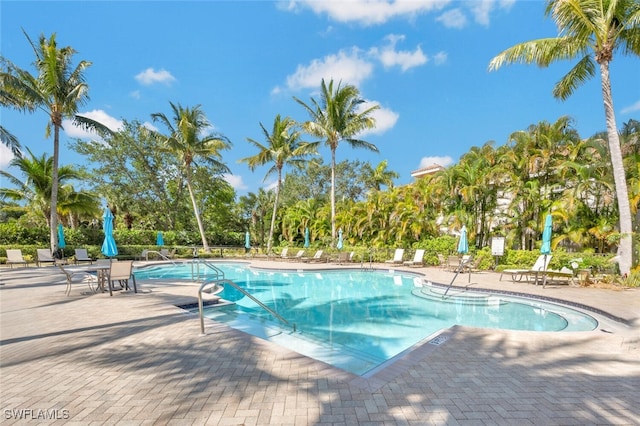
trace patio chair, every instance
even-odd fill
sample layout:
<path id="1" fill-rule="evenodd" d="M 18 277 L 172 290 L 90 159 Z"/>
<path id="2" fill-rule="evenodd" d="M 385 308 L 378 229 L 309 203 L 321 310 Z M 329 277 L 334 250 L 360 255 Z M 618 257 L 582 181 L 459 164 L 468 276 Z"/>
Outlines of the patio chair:
<path id="1" fill-rule="evenodd" d="M 161 258 L 168 259 L 173 259 L 174 255 L 175 257 L 176 249 L 172 249 L 170 252 L 168 249 L 161 249 L 159 253 Z"/>
<path id="2" fill-rule="evenodd" d="M 7 257 L 7 261 L 6 263 L 12 268 L 14 264 L 18 264 L 16 265 L 22 264 L 26 267 L 27 266 L 27 262 L 23 257 L 22 253 L 20 249 L 7 249 L 6 251 Z"/>
<path id="3" fill-rule="evenodd" d="M 341 265 L 341 264 L 350 262 L 350 253 L 348 252 L 339 252 L 337 256 L 336 257 L 332 259 L 332 263 Z"/>
<path id="4" fill-rule="evenodd" d="M 313 262 L 323 262 L 327 260 L 323 257 L 323 250 L 317 250 L 313 257 L 302 257 L 301 260 L 308 263 Z"/>
<path id="5" fill-rule="evenodd" d="M 447 259 L 447 270 L 450 271 L 457 271 L 461 263 L 461 258 L 458 256 L 454 255 L 450 255 Z"/>
<path id="6" fill-rule="evenodd" d="M 49 263 L 53 265 L 62 264 L 68 263 L 63 259 L 58 259 L 54 258 L 50 250 L 48 249 L 37 249 L 37 266 L 40 267 L 43 263 L 45 264 Z"/>
<path id="7" fill-rule="evenodd" d="M 86 249 L 75 249 L 75 252 L 74 263 L 77 264 L 80 262 L 89 262 L 91 265 L 94 261 L 88 254 Z"/>
<path id="8" fill-rule="evenodd" d="M 532 267 L 528 269 L 506 269 L 502 271 L 499 279 L 501 282 L 503 274 L 511 274 L 512 280 L 514 282 L 518 281 L 519 282 L 526 278 L 528 282 L 532 276 L 537 283 L 538 279 L 538 275 L 548 269 L 549 262 L 551 261 L 552 255 L 540 255 Z"/>
<path id="9" fill-rule="evenodd" d="M 385 261 L 385 263 L 397 264 L 401 264 L 403 261 L 404 249 L 400 248 L 396 248 L 395 251 L 393 259 Z"/>
<path id="10" fill-rule="evenodd" d="M 288 257 L 287 259 L 291 261 L 300 261 L 302 260 L 305 253 L 305 250 L 299 250 L 296 254 L 296 255 L 292 257 Z"/>
<path id="11" fill-rule="evenodd" d="M 137 255 L 137 260 L 141 260 L 148 261 L 149 250 L 148 249 L 144 249 L 138 257 Z"/>
<path id="12" fill-rule="evenodd" d="M 417 249 L 414 256 L 413 260 L 411 260 L 403 262 L 404 265 L 411 266 L 423 266 L 424 262 L 423 263 L 423 258 L 425 253 L 425 249 Z"/>
<path id="13" fill-rule="evenodd" d="M 114 282 L 117 281 L 122 289 L 129 289 L 129 280 L 131 280 L 133 284 L 134 292 L 137 293 L 137 287 L 135 277 L 132 272 L 133 268 L 133 261 L 118 261 L 116 262 L 111 262 L 110 265 L 109 274 L 107 278 L 108 282 L 110 296 L 113 296 L 113 290 Z"/>
<path id="14" fill-rule="evenodd" d="M 282 249 L 282 251 L 279 256 L 274 257 L 274 259 L 288 259 L 288 247 L 286 247 Z"/>
<path id="15" fill-rule="evenodd" d="M 57 265 L 65 276 L 66 277 L 67 285 L 65 293 L 68 297 L 71 294 L 72 284 L 77 283 L 84 283 L 86 282 L 91 292 L 95 292 L 98 287 L 98 281 L 97 277 L 87 271 L 83 270 L 75 270 L 67 268 L 60 264 Z M 94 288 L 93 284 L 94 279 L 97 284 Z"/>

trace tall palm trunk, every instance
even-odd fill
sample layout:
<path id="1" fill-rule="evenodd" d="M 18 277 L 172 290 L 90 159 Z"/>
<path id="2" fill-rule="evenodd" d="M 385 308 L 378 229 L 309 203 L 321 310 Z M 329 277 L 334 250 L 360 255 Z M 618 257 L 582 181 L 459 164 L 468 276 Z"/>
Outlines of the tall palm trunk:
<path id="1" fill-rule="evenodd" d="M 210 253 L 210 248 L 206 239 L 204 228 L 196 200 L 195 195 L 192 189 L 190 177 L 187 177 L 186 181 L 192 203 L 199 230 L 203 244 L 203 248 L 205 253 Z"/>
<path id="2" fill-rule="evenodd" d="M 53 163 L 52 168 L 51 200 L 50 207 L 51 205 L 50 218 L 50 248 L 53 254 L 58 247 L 57 234 L 57 211 L 58 189 L 59 185 L 58 178 L 59 144 L 59 133 L 61 122 L 61 115 L 53 113 L 55 114 L 52 118 L 54 129 Z"/>
<path id="3" fill-rule="evenodd" d="M 330 196 L 331 200 L 331 230 L 332 246 L 334 245 L 336 234 L 336 230 L 335 195 L 335 182 L 336 164 L 335 153 L 336 149 L 334 144 L 331 150 L 332 157 L 331 160 L 331 192 Z"/>
<path id="4" fill-rule="evenodd" d="M 278 206 L 281 187 L 282 175 L 282 170 L 278 168 L 278 178 L 275 197 L 274 204 L 271 221 L 269 235 L 267 245 L 267 253 L 270 254 L 272 253 L 273 239 L 274 230 L 276 218 L 277 206 Z"/>
<path id="5" fill-rule="evenodd" d="M 616 123 L 611 90 L 611 86 L 609 74 L 609 61 L 603 61 L 600 65 L 602 91 L 607 129 L 608 141 L 612 166 L 618 205 L 621 237 L 618 250 L 620 271 L 624 275 L 629 274 L 632 264 L 632 221 L 624 165 Z"/>

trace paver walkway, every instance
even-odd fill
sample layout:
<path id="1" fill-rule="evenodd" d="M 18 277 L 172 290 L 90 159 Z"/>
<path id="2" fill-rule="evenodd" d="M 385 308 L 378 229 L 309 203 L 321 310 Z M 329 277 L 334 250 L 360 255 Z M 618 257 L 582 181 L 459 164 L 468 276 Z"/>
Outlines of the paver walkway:
<path id="1" fill-rule="evenodd" d="M 140 293 L 83 294 L 84 288 L 77 285 L 67 298 L 63 275 L 53 267 L 0 269 L 0 403 L 2 424 L 86 424 L 345 425 L 494 425 L 640 424 L 640 290 L 606 290 L 551 285 L 546 287 L 498 281 L 498 274 L 488 273 L 459 277 L 455 284 L 541 294 L 599 308 L 630 323 L 626 326 L 605 320 L 594 332 L 566 333 L 515 332 L 455 327 L 444 332 L 449 339 L 438 346 L 426 343 L 371 377 L 361 378 L 215 322 L 207 321 L 206 336 L 199 335 L 199 319 L 173 306 L 196 298 L 194 285 L 152 285 L 139 282 Z M 434 268 L 412 268 L 434 282 L 449 283 L 453 274 Z M 328 266 L 277 262 L 254 262 L 259 266 L 304 268 Z"/>

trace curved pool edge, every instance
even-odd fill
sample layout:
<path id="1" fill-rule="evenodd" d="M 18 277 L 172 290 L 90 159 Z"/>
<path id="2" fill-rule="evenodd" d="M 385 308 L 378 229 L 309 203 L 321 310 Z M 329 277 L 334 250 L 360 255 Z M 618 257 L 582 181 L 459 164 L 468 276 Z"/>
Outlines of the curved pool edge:
<path id="1" fill-rule="evenodd" d="M 422 278 L 426 283 L 442 288 L 450 287 L 451 289 L 488 294 L 493 294 L 530 299 L 538 301 L 558 304 L 581 310 L 598 315 L 627 327 L 640 327 L 640 318 L 628 319 L 594 306 L 557 297 L 547 296 L 529 292 L 498 289 L 483 287 L 481 283 L 465 285 L 451 285 L 428 279 L 427 274 L 435 271 L 410 270 L 399 265 L 392 265 L 375 264 L 371 267 L 367 264 L 345 264 L 341 265 L 326 263 L 306 263 L 260 259 L 255 260 L 243 258 L 230 259 L 207 259 L 206 261 L 214 263 L 239 264 L 247 265 L 251 269 L 258 271 L 290 271 L 301 272 L 324 271 L 350 271 L 400 273 L 406 275 L 412 275 Z M 172 263 L 166 261 L 145 262 L 141 267 L 154 266 Z M 175 263 L 189 263 L 192 259 L 184 259 L 172 262 Z M 473 274 L 475 278 L 484 274 Z M 506 285 L 511 285 L 504 281 L 500 281 Z"/>

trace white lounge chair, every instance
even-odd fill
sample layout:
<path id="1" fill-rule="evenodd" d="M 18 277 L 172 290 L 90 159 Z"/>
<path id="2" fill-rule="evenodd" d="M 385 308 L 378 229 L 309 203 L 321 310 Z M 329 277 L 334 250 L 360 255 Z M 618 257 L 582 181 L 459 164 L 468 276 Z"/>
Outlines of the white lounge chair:
<path id="1" fill-rule="evenodd" d="M 7 257 L 7 261 L 6 263 L 12 268 L 14 264 L 18 265 L 22 264 L 26 267 L 27 266 L 27 262 L 23 257 L 22 253 L 20 249 L 7 249 L 6 252 Z"/>
<path id="2" fill-rule="evenodd" d="M 551 262 L 552 255 L 540 255 L 537 259 L 533 266 L 529 269 L 506 269 L 502 271 L 499 279 L 501 282 L 503 274 L 511 274 L 512 280 L 513 282 L 525 280 L 529 281 L 531 277 L 534 277 L 535 282 L 537 282 L 539 274 L 547 270 L 550 260 Z"/>
<path id="3" fill-rule="evenodd" d="M 404 265 L 411 266 L 421 266 L 424 264 L 423 260 L 425 252 L 425 249 L 417 249 L 414 256 L 413 260 L 411 260 L 403 262 Z"/>
<path id="4" fill-rule="evenodd" d="M 279 256 L 274 257 L 274 259 L 288 259 L 288 247 L 286 247 L 282 249 L 282 251 Z"/>
<path id="5" fill-rule="evenodd" d="M 300 259 L 304 262 L 323 262 L 327 260 L 323 257 L 323 250 L 317 250 L 313 257 L 303 257 Z"/>
<path id="6" fill-rule="evenodd" d="M 74 261 L 76 265 L 80 262 L 88 262 L 91 264 L 95 261 L 91 257 L 90 258 L 86 249 L 75 249 L 75 256 Z"/>
<path id="7" fill-rule="evenodd" d="M 342 252 L 338 253 L 337 257 L 333 259 L 332 258 L 332 263 L 342 265 L 340 264 L 347 263 L 351 263 L 355 254 L 355 252 L 351 251 L 353 252 Z"/>
<path id="8" fill-rule="evenodd" d="M 43 263 L 51 263 L 52 265 L 63 264 L 68 263 L 63 259 L 58 259 L 54 258 L 50 250 L 48 249 L 37 249 L 37 266 L 42 266 Z"/>
<path id="9" fill-rule="evenodd" d="M 385 263 L 400 264 L 402 264 L 403 260 L 404 250 L 403 248 L 396 248 L 395 251 L 393 259 L 385 261 Z"/>
<path id="10" fill-rule="evenodd" d="M 299 250 L 296 254 L 296 255 L 292 257 L 288 257 L 287 259 L 293 261 L 300 261 L 302 260 L 305 253 L 305 250 Z"/>

